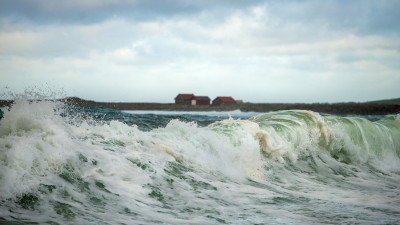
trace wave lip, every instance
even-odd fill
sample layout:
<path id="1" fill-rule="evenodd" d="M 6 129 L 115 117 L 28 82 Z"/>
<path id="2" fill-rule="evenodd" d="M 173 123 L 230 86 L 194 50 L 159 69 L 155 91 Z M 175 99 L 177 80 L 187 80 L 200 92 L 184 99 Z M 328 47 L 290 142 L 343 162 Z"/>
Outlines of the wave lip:
<path id="1" fill-rule="evenodd" d="M 261 115 L 251 118 L 250 120 L 258 123 L 261 129 L 265 130 L 275 142 L 285 146 L 286 150 L 297 154 L 301 153 L 306 155 L 310 152 L 327 152 L 333 157 L 341 162 L 357 164 L 362 163 L 370 163 L 383 169 L 391 169 L 398 171 L 400 147 L 400 124 L 396 116 L 390 116 L 374 122 L 363 118 L 356 117 L 322 116 L 317 113 L 309 111 L 280 111 Z"/>

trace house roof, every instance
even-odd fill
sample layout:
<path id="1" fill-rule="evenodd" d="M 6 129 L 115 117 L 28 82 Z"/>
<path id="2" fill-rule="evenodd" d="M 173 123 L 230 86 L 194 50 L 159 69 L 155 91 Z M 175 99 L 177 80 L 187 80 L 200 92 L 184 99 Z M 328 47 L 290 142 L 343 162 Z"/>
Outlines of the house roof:
<path id="1" fill-rule="evenodd" d="M 229 103 L 233 103 L 237 102 L 231 97 L 227 96 L 221 96 L 217 97 L 217 98 L 212 101 L 214 101 L 218 99 L 219 99 L 224 102 Z"/>
<path id="2" fill-rule="evenodd" d="M 179 97 L 179 95 L 182 99 L 187 100 L 191 100 L 194 96 L 195 98 L 194 94 L 178 94 L 175 99 Z"/>
<path id="3" fill-rule="evenodd" d="M 194 96 L 194 99 L 197 100 L 205 100 L 209 101 L 211 99 L 207 96 Z"/>

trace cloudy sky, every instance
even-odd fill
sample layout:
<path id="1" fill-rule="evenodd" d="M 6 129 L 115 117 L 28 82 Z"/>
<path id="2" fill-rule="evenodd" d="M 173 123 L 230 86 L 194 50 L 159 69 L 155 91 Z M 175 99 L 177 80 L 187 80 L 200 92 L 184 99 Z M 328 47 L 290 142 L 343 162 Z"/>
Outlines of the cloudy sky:
<path id="1" fill-rule="evenodd" d="M 0 0 L 0 86 L 18 93 L 31 86 L 49 87 L 55 91 L 63 90 L 66 95 L 101 101 L 156 102 L 173 102 L 177 93 L 191 93 L 213 97 L 225 95 L 251 102 L 324 102 L 363 101 L 400 97 L 400 1 L 335 0 L 261 1 L 221 0 L 217 1 L 205 0 L 72 0 L 65 1 L 43 0 Z"/>

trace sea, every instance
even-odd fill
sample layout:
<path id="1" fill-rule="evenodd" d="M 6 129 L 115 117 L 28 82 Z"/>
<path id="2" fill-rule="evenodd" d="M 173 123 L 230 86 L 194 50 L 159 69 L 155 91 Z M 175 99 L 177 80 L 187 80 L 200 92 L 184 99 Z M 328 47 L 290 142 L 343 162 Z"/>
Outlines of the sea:
<path id="1" fill-rule="evenodd" d="M 376 116 L 332 115 L 302 110 L 276 111 L 263 113 L 234 111 L 225 112 L 122 111 L 99 107 L 89 108 L 68 106 L 58 101 L 15 99 L 13 106 L 0 108 L 0 224 L 221 224 L 400 224 L 400 114 Z"/>

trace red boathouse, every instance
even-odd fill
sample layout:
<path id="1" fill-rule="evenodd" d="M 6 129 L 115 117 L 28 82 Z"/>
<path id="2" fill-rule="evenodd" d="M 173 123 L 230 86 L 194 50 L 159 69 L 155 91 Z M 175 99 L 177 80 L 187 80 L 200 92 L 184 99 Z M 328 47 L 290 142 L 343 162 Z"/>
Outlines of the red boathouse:
<path id="1" fill-rule="evenodd" d="M 236 104 L 236 102 L 232 97 L 224 96 L 220 96 L 216 98 L 212 101 L 212 105 L 218 106 L 221 105 Z"/>
<path id="2" fill-rule="evenodd" d="M 194 96 L 191 101 L 191 105 L 210 105 L 210 98 L 207 96 Z"/>
<path id="3" fill-rule="evenodd" d="M 175 98 L 175 104 L 178 104 L 191 105 L 192 102 L 191 102 L 194 97 L 195 97 L 194 94 L 178 94 Z"/>

